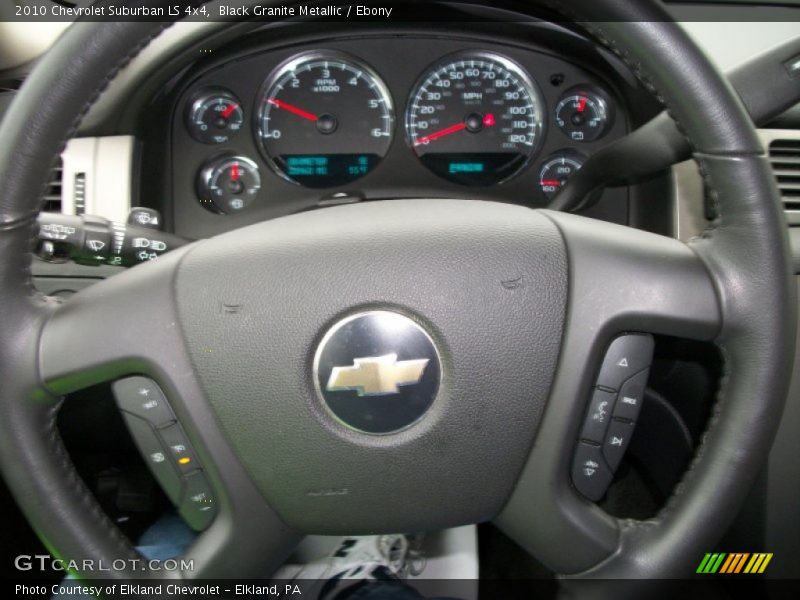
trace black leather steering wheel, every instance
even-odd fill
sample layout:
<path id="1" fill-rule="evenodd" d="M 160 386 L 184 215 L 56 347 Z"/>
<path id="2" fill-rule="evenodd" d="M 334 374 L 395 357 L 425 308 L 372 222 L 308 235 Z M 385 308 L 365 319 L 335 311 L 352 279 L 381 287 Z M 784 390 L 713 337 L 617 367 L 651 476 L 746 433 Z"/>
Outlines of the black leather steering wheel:
<path id="1" fill-rule="evenodd" d="M 60 304 L 35 292 L 31 280 L 31 238 L 48 169 L 107 82 L 165 27 L 156 23 L 81 23 L 69 29 L 34 69 L 8 112 L 0 130 L 0 305 L 0 458 L 5 479 L 37 532 L 64 558 L 106 560 L 137 557 L 131 545 L 102 512 L 72 467 L 54 425 L 62 394 L 131 374 L 144 374 L 159 382 L 196 447 L 219 499 L 219 515 L 188 552 L 196 567 L 180 577 L 259 576 L 282 560 L 301 534 L 428 530 L 492 519 L 555 572 L 586 577 L 669 577 L 686 575 L 724 532 L 764 462 L 781 415 L 794 353 L 795 305 L 783 216 L 772 176 L 749 118 L 728 83 L 654 1 L 566 0 L 556 7 L 619 55 L 666 106 L 689 140 L 722 215 L 704 237 L 689 244 L 568 214 L 471 201 L 390 201 L 332 208 L 266 222 L 194 244 L 98 284 Z M 633 330 L 716 342 L 725 357 L 725 372 L 713 417 L 689 471 L 657 518 L 646 521 L 616 520 L 577 494 L 570 484 L 569 466 L 581 418 L 604 348 L 617 333 Z M 320 408 L 312 384 L 315 349 L 326 330 L 348 314 L 374 308 L 404 313 L 426 330 L 441 352 L 441 386 L 432 407 L 418 423 L 394 435 L 372 436 L 342 426 Z M 124 570 L 104 574 L 130 578 L 165 574 Z M 241 307 L 235 314 L 219 309 L 228 302 Z"/>

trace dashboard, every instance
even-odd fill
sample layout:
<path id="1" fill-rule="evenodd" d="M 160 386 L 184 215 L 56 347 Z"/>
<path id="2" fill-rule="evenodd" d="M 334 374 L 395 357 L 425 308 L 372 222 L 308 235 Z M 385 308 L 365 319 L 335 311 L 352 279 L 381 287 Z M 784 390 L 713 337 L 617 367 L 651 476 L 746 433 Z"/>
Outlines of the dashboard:
<path id="1" fill-rule="evenodd" d="M 182 75 L 171 96 L 169 160 L 171 177 L 172 225 L 176 234 L 197 239 L 274 217 L 333 204 L 391 198 L 477 198 L 543 208 L 590 154 L 626 134 L 640 120 L 654 113 L 633 80 L 613 58 L 574 33 L 549 24 L 511 25 L 500 35 L 487 26 L 473 32 L 441 24 L 438 31 L 407 29 L 307 33 L 303 42 L 290 34 L 268 42 L 258 36 L 201 59 Z M 603 192 L 594 216 L 620 222 L 627 220 L 628 188 L 611 188 Z"/>
<path id="2" fill-rule="evenodd" d="M 114 110 L 87 122 L 78 141 L 97 140 L 86 153 L 97 163 L 78 164 L 72 151 L 65 156 L 63 196 L 86 190 L 80 209 L 123 223 L 131 206 L 146 206 L 162 212 L 165 230 L 190 239 L 204 238 L 284 215 L 343 203 L 398 198 L 470 198 L 542 208 L 582 161 L 656 115 L 661 108 L 618 59 L 575 30 L 549 22 L 465 23 L 347 27 L 334 23 L 252 27 L 227 38 L 218 33 L 166 53 L 157 43 L 142 59 L 162 51 L 171 58 L 145 71 L 149 79 L 128 94 L 109 94 Z M 702 183 L 695 165 L 690 162 L 645 181 L 604 189 L 584 215 L 689 239 L 707 226 Z M 716 59 L 728 60 L 738 49 L 746 57 L 757 52 L 746 44 L 758 41 L 766 49 L 775 38 L 764 22 L 750 32 L 748 23 L 688 22 L 702 42 L 720 44 Z M 116 269 L 35 262 L 39 289 L 64 297 Z M 793 464 L 785 459 L 797 434 L 793 426 L 784 433 L 784 451 L 773 458 L 769 486 L 797 480 Z M 790 537 L 781 518 L 788 510 L 775 510 L 769 520 L 769 539 Z M 797 138 L 797 129 L 775 131 L 775 136 Z M 97 209 L 103 197 L 111 197 L 116 206 Z M 182 31 L 177 25 L 165 37 Z"/>

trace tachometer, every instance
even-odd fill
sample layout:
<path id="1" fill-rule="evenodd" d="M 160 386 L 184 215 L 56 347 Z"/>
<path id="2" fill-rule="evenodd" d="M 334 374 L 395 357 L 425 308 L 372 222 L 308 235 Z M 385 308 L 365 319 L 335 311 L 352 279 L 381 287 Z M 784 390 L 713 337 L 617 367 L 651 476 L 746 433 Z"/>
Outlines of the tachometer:
<path id="1" fill-rule="evenodd" d="M 369 67 L 352 57 L 336 52 L 313 52 L 299 55 L 281 66 L 266 83 L 260 97 L 257 124 L 257 136 L 264 154 L 276 171 L 288 180 L 310 187 L 331 187 L 346 184 L 367 174 L 377 166 L 388 150 L 394 132 L 394 116 L 392 100 L 385 85 Z"/>
<path id="2" fill-rule="evenodd" d="M 427 71 L 413 90 L 406 115 L 406 130 L 409 143 L 423 164 L 436 174 L 451 181 L 467 185 L 491 185 L 504 181 L 519 172 L 536 152 L 542 136 L 543 118 L 543 101 L 535 84 L 519 66 L 508 58 L 489 52 L 471 52 L 451 57 Z"/>

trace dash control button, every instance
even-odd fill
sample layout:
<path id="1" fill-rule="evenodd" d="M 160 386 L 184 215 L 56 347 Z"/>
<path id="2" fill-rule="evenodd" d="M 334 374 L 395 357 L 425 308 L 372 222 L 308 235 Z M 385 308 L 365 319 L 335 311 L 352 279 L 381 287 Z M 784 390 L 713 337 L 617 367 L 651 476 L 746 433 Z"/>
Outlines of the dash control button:
<path id="1" fill-rule="evenodd" d="M 157 230 L 161 229 L 163 222 L 161 215 L 159 212 L 153 209 L 142 207 L 132 207 L 128 216 L 127 223 L 130 225 Z"/>
<path id="2" fill-rule="evenodd" d="M 156 427 L 161 427 L 176 420 L 164 395 L 156 383 L 150 379 L 140 376 L 135 376 L 113 382 L 112 389 L 119 409 L 142 418 Z"/>
<path id="3" fill-rule="evenodd" d="M 173 465 L 150 424 L 143 419 L 128 413 L 123 413 L 124 418 L 133 439 L 141 453 L 148 467 L 170 500 L 177 505 L 182 495 L 182 482 L 178 472 Z"/>
<path id="4" fill-rule="evenodd" d="M 606 440 L 603 446 L 603 454 L 610 468 L 614 471 L 618 467 L 627 448 L 634 429 L 634 422 L 622 421 L 616 419 L 612 419 L 606 436 Z"/>
<path id="5" fill-rule="evenodd" d="M 594 389 L 588 412 L 584 421 L 583 427 L 580 434 L 581 439 L 588 440 L 601 444 L 604 440 L 606 431 L 610 422 L 616 394 L 597 389 Z"/>
<path id="6" fill-rule="evenodd" d="M 610 345 L 605 356 L 596 385 L 614 390 L 619 390 L 622 383 L 638 372 L 648 368 L 652 361 L 654 342 L 652 336 L 643 334 L 628 334 L 617 337 Z"/>
<path id="7" fill-rule="evenodd" d="M 182 473 L 188 473 L 198 468 L 199 464 L 183 430 L 177 422 L 159 431 L 170 459 Z"/>
<path id="8" fill-rule="evenodd" d="M 81 261 L 90 264 L 97 264 L 105 260 L 110 254 L 110 248 L 112 240 L 110 231 L 105 224 L 99 226 L 87 221 L 84 225 L 85 233 L 84 243 L 82 251 Z"/>
<path id="9" fill-rule="evenodd" d="M 209 482 L 201 470 L 196 470 L 183 477 L 184 483 L 184 493 L 179 512 L 189 526 L 198 531 L 205 529 L 210 525 L 216 513 L 216 505 Z"/>
<path id="10" fill-rule="evenodd" d="M 613 416 L 616 417 L 636 421 L 640 412 L 649 373 L 649 370 L 645 370 L 638 373 L 623 383 L 620 389 L 619 395 L 614 409 Z"/>
<path id="11" fill-rule="evenodd" d="M 594 501 L 601 500 L 613 478 L 613 474 L 603 458 L 600 446 L 584 442 L 578 442 L 574 456 L 571 475 L 573 483 L 578 491 L 588 499 Z"/>

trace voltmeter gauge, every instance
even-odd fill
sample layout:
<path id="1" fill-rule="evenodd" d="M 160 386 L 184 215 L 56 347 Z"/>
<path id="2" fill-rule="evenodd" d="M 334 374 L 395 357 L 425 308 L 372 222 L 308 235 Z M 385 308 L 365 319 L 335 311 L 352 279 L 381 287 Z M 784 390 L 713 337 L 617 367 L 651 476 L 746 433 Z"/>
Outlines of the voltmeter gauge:
<path id="1" fill-rule="evenodd" d="M 261 187 L 261 178 L 257 164 L 250 159 L 242 156 L 224 156 L 208 162 L 201 170 L 198 176 L 197 187 L 200 204 L 214 213 L 231 214 L 240 212 L 252 204 L 257 197 Z"/>
<path id="2" fill-rule="evenodd" d="M 205 90 L 192 99 L 187 114 L 187 127 L 190 133 L 197 141 L 207 144 L 219 144 L 226 143 L 241 130 L 244 122 L 244 114 L 238 99 L 230 92 L 224 89 Z"/>
<path id="3" fill-rule="evenodd" d="M 544 196 L 549 200 L 553 199 L 569 178 L 577 172 L 582 166 L 586 159 L 582 154 L 568 150 L 564 150 L 549 157 L 543 162 L 539 169 L 539 186 Z"/>
<path id="4" fill-rule="evenodd" d="M 564 93 L 555 108 L 555 117 L 556 123 L 562 132 L 574 142 L 589 142 L 597 140 L 607 132 L 613 121 L 612 105 L 606 95 L 599 90 L 590 87 L 580 86 L 571 89 Z"/>

